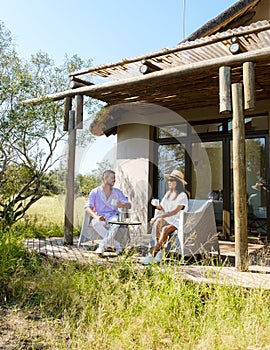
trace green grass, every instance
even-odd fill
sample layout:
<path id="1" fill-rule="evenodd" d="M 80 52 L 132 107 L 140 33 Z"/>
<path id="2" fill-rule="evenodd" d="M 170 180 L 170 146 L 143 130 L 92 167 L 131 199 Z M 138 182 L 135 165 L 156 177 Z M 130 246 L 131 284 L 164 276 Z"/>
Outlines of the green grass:
<path id="1" fill-rule="evenodd" d="M 142 268 L 128 260 L 111 265 L 91 263 L 86 265 L 48 260 L 37 255 L 30 255 L 25 252 L 16 238 L 14 230 L 1 239 L 0 252 L 1 256 L 0 271 L 4 278 L 0 278 L 1 286 L 0 293 L 1 303 L 8 306 L 15 305 L 17 309 L 37 315 L 42 319 L 42 332 L 37 339 L 30 339 L 26 332 L 21 332 L 22 336 L 27 338 L 33 348 L 37 348 L 39 342 L 46 345 L 48 349 L 198 349 L 266 349 L 270 342 L 270 292 L 266 291 L 206 284 L 196 284 L 182 279 L 176 266 Z M 31 327 L 39 327 L 37 323 Z"/>
<path id="2" fill-rule="evenodd" d="M 53 341 L 53 349 L 64 349 L 67 344 L 66 337 L 68 333 L 68 349 L 221 349 L 245 349 L 249 346 L 263 347 L 270 343 L 269 304 L 269 294 L 265 292 L 205 285 L 195 285 L 176 277 L 170 269 L 164 272 L 159 269 L 138 270 L 131 266 L 123 264 L 112 268 L 103 266 L 93 265 L 82 268 L 72 265 L 60 266 L 44 263 L 34 274 L 26 275 L 23 282 L 18 280 L 12 286 L 12 294 L 15 298 L 17 292 L 21 305 L 38 309 L 45 319 L 58 319 L 59 325 L 47 341 Z"/>
<path id="3" fill-rule="evenodd" d="M 11 323 L 16 325 L 16 333 L 12 334 L 23 350 L 24 343 L 31 349 L 69 349 L 73 350 L 104 349 L 126 350 L 133 349 L 157 350 L 168 349 L 268 349 L 270 342 L 270 291 L 256 290 L 214 284 L 195 284 L 180 277 L 178 265 L 155 266 L 144 268 L 128 259 L 113 264 L 102 264 L 92 263 L 81 265 L 77 263 L 56 261 L 26 252 L 23 246 L 24 237 L 37 236 L 58 236 L 62 229 L 61 212 L 63 208 L 59 198 L 42 198 L 31 210 L 32 218 L 16 225 L 8 231 L 0 233 L 0 306 L 12 311 L 15 318 Z M 9 323 L 0 325 L 6 332 L 11 327 Z M 82 209 L 85 200 L 79 199 L 78 208 Z M 83 215 L 83 210 L 78 217 Z"/>
<path id="4" fill-rule="evenodd" d="M 65 205 L 65 196 L 60 196 L 48 197 L 43 197 L 32 206 L 26 214 L 31 218 L 36 218 L 37 223 L 46 225 L 51 224 L 63 225 L 64 221 Z M 79 228 L 82 223 L 84 212 L 83 208 L 85 203 L 87 199 L 83 198 L 84 197 L 80 197 L 75 199 L 74 212 L 74 221 L 75 227 Z"/>

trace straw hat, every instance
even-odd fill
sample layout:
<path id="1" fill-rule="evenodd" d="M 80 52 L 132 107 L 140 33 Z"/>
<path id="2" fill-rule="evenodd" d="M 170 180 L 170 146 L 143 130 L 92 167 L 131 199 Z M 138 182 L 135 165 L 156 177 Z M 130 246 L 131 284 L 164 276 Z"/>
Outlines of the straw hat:
<path id="1" fill-rule="evenodd" d="M 187 183 L 184 178 L 184 174 L 180 171 L 178 170 L 174 170 L 169 174 L 165 174 L 166 179 L 167 178 L 171 177 L 175 178 L 179 180 L 185 185 L 187 185 Z"/>

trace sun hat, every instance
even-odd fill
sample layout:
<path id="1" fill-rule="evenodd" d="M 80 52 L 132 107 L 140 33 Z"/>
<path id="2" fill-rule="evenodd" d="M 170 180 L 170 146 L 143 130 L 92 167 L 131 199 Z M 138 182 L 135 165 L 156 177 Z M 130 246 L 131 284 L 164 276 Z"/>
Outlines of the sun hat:
<path id="1" fill-rule="evenodd" d="M 184 178 L 184 174 L 180 171 L 175 169 L 176 170 L 174 170 L 169 174 L 165 174 L 165 177 L 170 178 L 168 177 L 172 177 L 175 178 L 179 180 L 185 185 L 187 185 L 187 183 Z"/>

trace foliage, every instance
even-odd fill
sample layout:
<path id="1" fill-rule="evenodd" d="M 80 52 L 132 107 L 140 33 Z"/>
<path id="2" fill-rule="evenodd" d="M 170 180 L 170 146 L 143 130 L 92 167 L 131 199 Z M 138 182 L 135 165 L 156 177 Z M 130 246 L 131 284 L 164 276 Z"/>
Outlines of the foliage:
<path id="1" fill-rule="evenodd" d="M 77 175 L 76 180 L 75 193 L 79 196 L 88 196 L 91 190 L 96 187 L 101 185 L 102 184 L 103 172 L 108 169 L 112 169 L 112 166 L 108 160 L 104 160 L 106 161 L 98 162 L 97 165 L 97 169 L 92 170 L 91 174 L 87 175 L 83 175 L 81 174 Z"/>
<path id="2" fill-rule="evenodd" d="M 270 341 L 270 323 L 269 319 L 270 309 L 269 291 L 247 289 L 224 285 L 194 284 L 183 279 L 178 266 L 151 267 L 142 269 L 127 259 L 109 265 L 91 263 L 83 265 L 69 262 L 62 263 L 23 253 L 22 246 L 14 239 L 7 245 L 0 245 L 0 254 L 4 253 L 4 259 L 0 263 L 1 278 L 0 299 L 6 306 L 15 305 L 17 310 L 31 310 L 31 314 L 44 321 L 42 337 L 38 339 L 30 339 L 26 332 L 22 332 L 25 341 L 30 341 L 33 348 L 39 348 L 42 344 L 54 349 L 148 349 L 231 349 L 266 348 Z M 40 327 L 40 322 L 32 327 Z M 15 236 L 13 232 L 9 239 Z"/>
<path id="3" fill-rule="evenodd" d="M 77 195 L 81 195 L 85 197 L 88 196 L 91 190 L 101 184 L 99 182 L 97 177 L 93 175 L 84 175 L 80 174 L 78 175 L 77 175 L 75 183 L 75 192 Z"/>
<path id="4" fill-rule="evenodd" d="M 43 96 L 61 90 L 65 90 L 69 87 L 68 73 L 76 69 L 80 69 L 91 64 L 89 60 L 85 62 L 76 55 L 70 58 L 66 57 L 63 65 L 56 67 L 53 62 L 46 53 L 40 52 L 32 56 L 30 62 L 25 63 L 16 53 L 10 34 L 0 21 L 0 115 L 0 184 L 1 188 L 0 199 L 0 225 L 6 227 L 21 219 L 32 205 L 43 196 L 56 192 L 58 184 L 53 184 L 53 174 L 47 175 L 52 166 L 60 159 L 55 153 L 59 145 L 65 141 L 65 134 L 62 130 L 63 102 L 52 102 L 45 99 L 43 104 L 36 106 L 23 104 L 22 101 L 30 97 Z M 85 103 L 89 113 L 95 110 L 95 104 L 89 98 Z M 82 132 L 81 140 L 85 137 Z"/>
<path id="5" fill-rule="evenodd" d="M 11 279 L 14 275 L 14 274 L 18 275 L 18 270 L 24 265 L 26 257 L 27 257 L 27 253 L 25 249 L 23 249 L 22 238 L 18 235 L 16 231 L 12 230 L 5 230 L 4 232 L 0 230 L 0 257 L 1 255 L 0 264 L 0 300 L 6 297 L 6 292 Z"/>

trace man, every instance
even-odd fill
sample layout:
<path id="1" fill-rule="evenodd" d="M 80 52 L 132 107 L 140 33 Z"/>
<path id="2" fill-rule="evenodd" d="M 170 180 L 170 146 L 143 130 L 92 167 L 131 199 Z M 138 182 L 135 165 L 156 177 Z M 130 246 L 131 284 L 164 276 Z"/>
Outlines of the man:
<path id="1" fill-rule="evenodd" d="M 115 240 L 115 236 L 120 226 L 116 224 L 109 224 L 108 221 L 117 221 L 118 210 L 122 208 L 130 209 L 131 205 L 120 189 L 113 187 L 115 183 L 115 172 L 111 170 L 106 170 L 103 174 L 103 184 L 90 192 L 86 211 L 92 218 L 92 226 L 103 239 L 96 250 L 95 253 L 102 255 L 107 247 L 111 246 L 115 248 L 118 255 L 122 252 L 122 248 L 119 242 Z"/>

